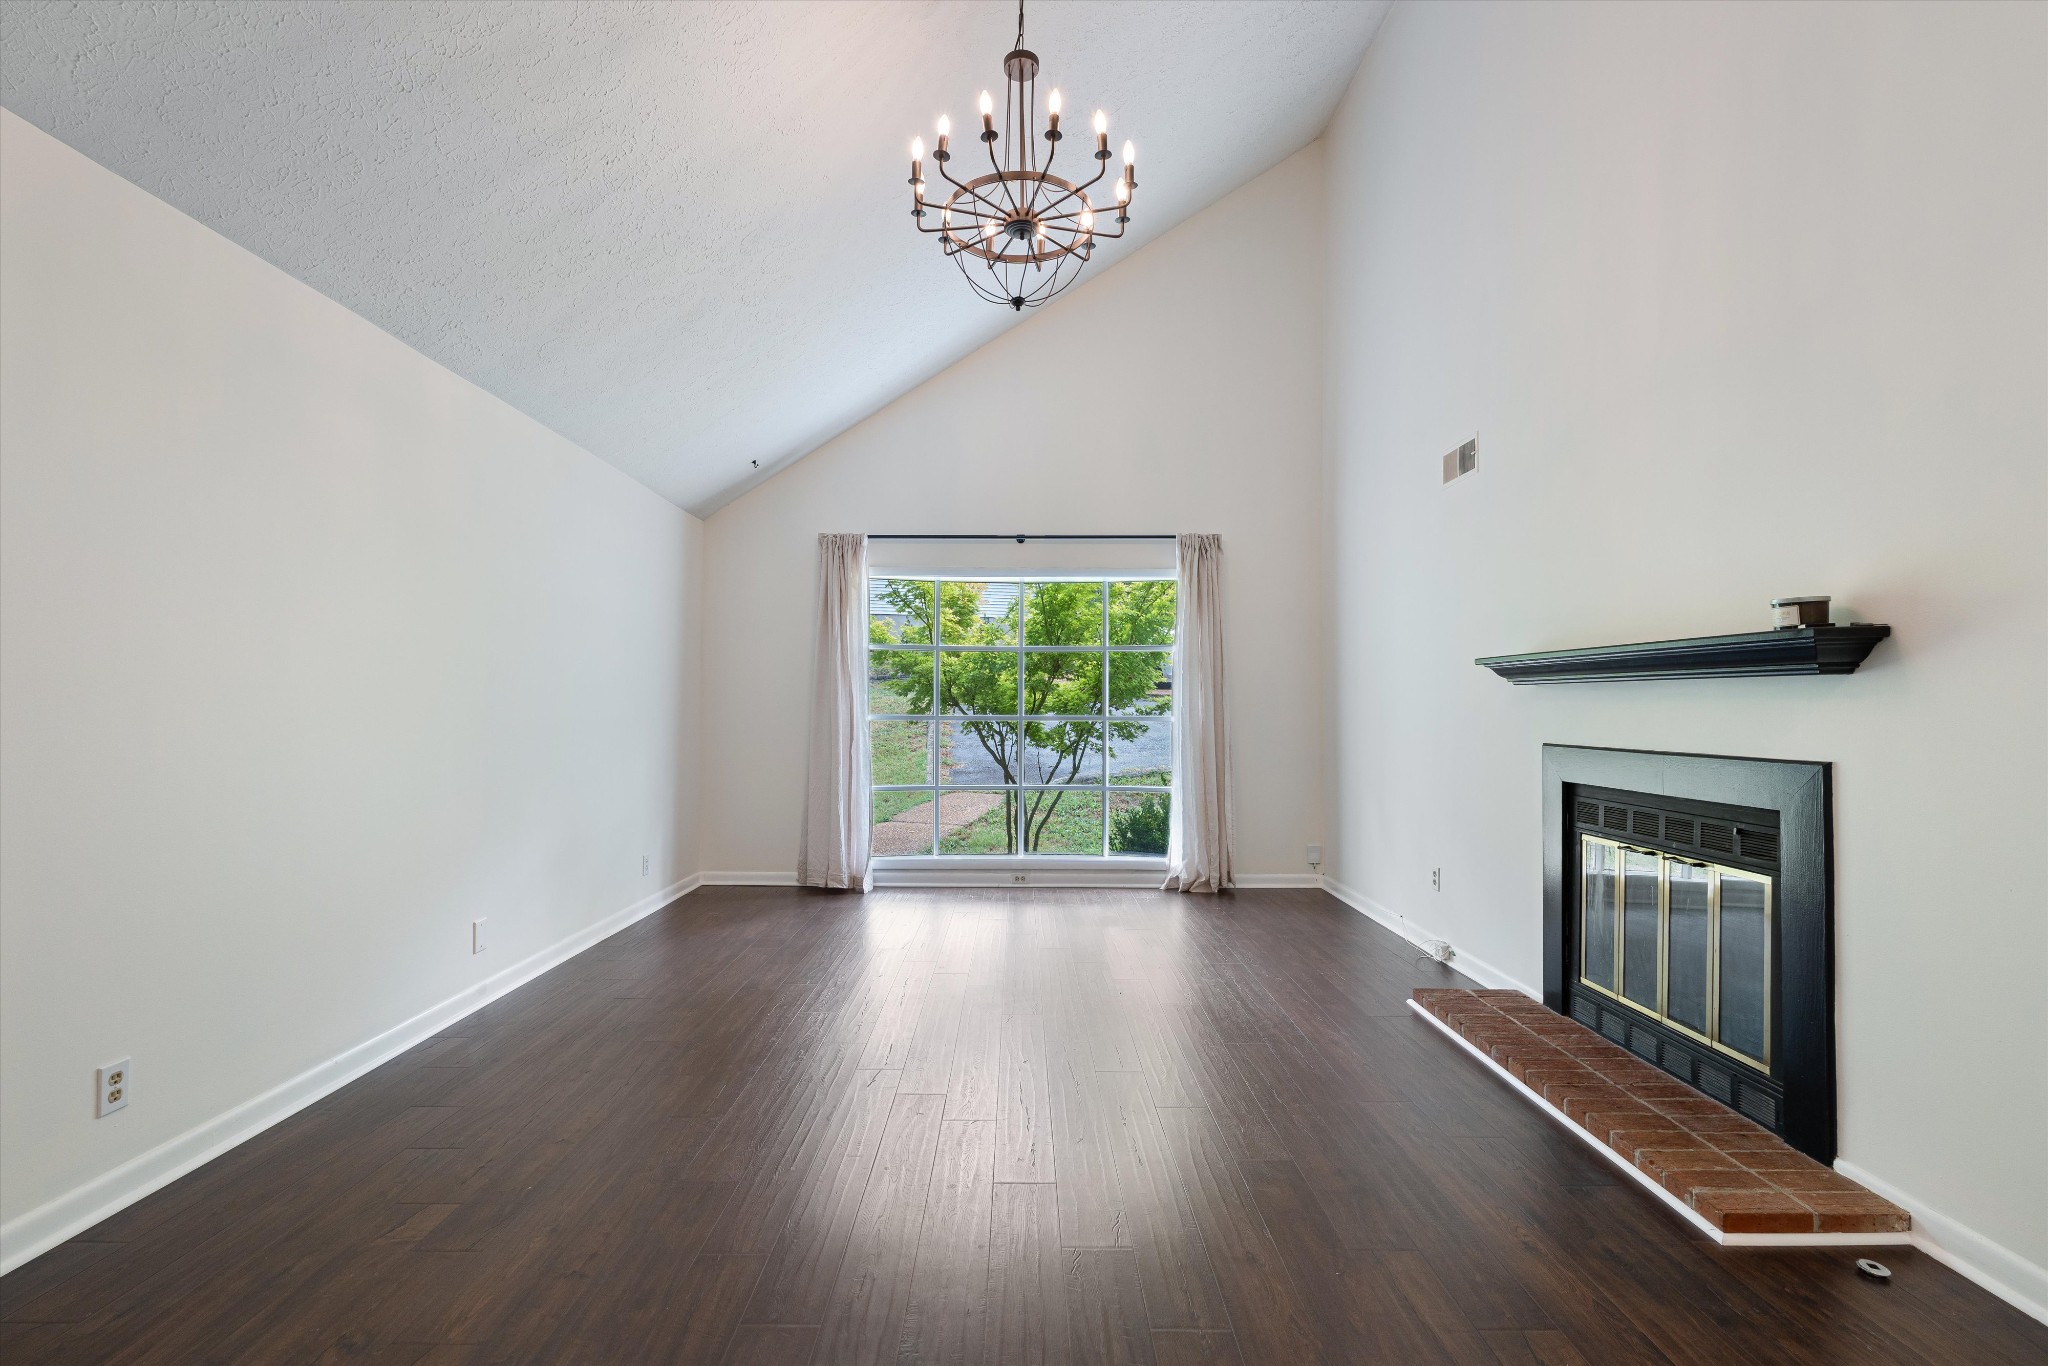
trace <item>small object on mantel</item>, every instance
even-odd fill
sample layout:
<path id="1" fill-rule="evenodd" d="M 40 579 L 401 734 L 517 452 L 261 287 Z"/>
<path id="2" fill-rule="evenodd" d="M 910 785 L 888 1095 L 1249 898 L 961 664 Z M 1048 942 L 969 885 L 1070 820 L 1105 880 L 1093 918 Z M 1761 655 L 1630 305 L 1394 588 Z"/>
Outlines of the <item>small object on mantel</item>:
<path id="1" fill-rule="evenodd" d="M 1730 635 L 1591 647 L 1479 658 L 1474 662 L 1517 685 L 1608 681 L 1790 675 L 1835 675 L 1853 673 L 1892 629 L 1884 623 L 1854 623 L 1843 626 L 1821 625 Z"/>
<path id="2" fill-rule="evenodd" d="M 1822 595 L 1784 597 L 1771 601 L 1774 629 L 1787 629 L 1828 625 L 1830 597 Z"/>

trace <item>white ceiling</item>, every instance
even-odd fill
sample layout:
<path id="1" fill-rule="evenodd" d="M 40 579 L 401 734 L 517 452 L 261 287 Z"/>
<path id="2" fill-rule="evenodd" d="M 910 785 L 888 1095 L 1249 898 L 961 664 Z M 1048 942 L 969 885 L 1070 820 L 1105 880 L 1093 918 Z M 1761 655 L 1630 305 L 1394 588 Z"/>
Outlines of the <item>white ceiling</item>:
<path id="1" fill-rule="evenodd" d="M 1011 311 L 979 301 L 907 218 L 908 141 L 943 111 L 968 124 L 980 89 L 997 91 L 1016 16 L 1009 1 L 788 3 L 468 2 L 229 3 L 10 2 L 0 6 L 0 103 L 616 465 L 682 506 L 708 512 L 1014 324 Z M 1115 140 L 1135 138 L 1143 174 L 1130 238 L 1099 256 L 1092 273 L 1285 158 L 1320 133 L 1390 2 L 1033 0 L 1025 34 L 1075 120 L 1106 108 Z M 1114 349 L 1094 359 L 1114 379 Z"/>

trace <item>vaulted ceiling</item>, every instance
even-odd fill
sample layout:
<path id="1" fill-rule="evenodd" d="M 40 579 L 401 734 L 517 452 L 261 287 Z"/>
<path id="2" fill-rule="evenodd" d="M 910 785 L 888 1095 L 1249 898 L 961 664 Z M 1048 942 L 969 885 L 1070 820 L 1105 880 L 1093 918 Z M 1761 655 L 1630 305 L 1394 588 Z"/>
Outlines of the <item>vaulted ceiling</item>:
<path id="1" fill-rule="evenodd" d="M 1017 16 L 1009 2 L 680 3 L 566 0 L 549 3 L 66 3 L 13 0 L 0 8 L 0 103 L 687 507 L 708 512 L 1017 322 L 1010 311 L 979 301 L 907 218 L 907 144 L 943 111 L 968 124 L 980 89 L 998 91 Z M 1145 172 L 1130 237 L 1099 255 L 1094 273 L 1304 146 L 1322 130 L 1389 2 L 1033 0 L 1025 36 L 1074 115 L 1107 109 L 1115 139 L 1135 138 Z M 1115 351 L 1084 363 L 1114 379 Z"/>

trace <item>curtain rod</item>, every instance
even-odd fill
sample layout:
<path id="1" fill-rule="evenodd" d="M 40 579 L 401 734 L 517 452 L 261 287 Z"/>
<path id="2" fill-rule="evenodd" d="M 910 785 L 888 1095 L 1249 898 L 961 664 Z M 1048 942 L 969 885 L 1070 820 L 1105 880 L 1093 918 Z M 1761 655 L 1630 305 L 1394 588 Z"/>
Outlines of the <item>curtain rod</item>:
<path id="1" fill-rule="evenodd" d="M 1177 540 L 1173 534 L 934 534 L 903 533 L 899 534 L 871 534 L 866 539 L 873 541 L 933 540 L 940 541 L 1014 541 L 1018 543 L 1029 541 L 1104 541 Z"/>

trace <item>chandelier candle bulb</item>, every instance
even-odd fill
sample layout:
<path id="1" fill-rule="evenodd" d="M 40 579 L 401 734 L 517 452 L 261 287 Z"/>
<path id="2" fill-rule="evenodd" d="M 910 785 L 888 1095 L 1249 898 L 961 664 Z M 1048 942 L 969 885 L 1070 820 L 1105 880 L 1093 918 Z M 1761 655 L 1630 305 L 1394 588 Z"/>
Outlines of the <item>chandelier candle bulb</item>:
<path id="1" fill-rule="evenodd" d="M 1048 96 L 1048 129 L 1045 136 L 1050 140 L 1058 140 L 1061 108 L 1061 98 L 1059 90 L 1055 89 Z"/>
<path id="2" fill-rule="evenodd" d="M 950 130 L 950 117 L 941 114 L 937 123 L 937 141 L 934 159 L 942 163 L 948 159 L 949 155 L 948 149 Z"/>
<path id="3" fill-rule="evenodd" d="M 979 97 L 979 108 L 984 126 L 983 141 L 993 141 L 997 136 L 993 127 L 993 104 L 992 97 L 988 91 L 984 90 Z"/>
<path id="4" fill-rule="evenodd" d="M 1124 180 L 1130 187 L 1135 188 L 1135 154 L 1133 142 L 1127 139 L 1122 148 L 1122 158 L 1124 165 Z"/>
<path id="5" fill-rule="evenodd" d="M 1108 121 L 1104 112 L 1099 109 L 1094 116 L 1093 126 L 1097 139 L 1097 158 L 1106 160 L 1109 155 L 1107 136 Z"/>

